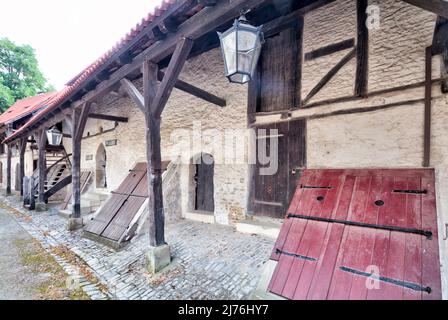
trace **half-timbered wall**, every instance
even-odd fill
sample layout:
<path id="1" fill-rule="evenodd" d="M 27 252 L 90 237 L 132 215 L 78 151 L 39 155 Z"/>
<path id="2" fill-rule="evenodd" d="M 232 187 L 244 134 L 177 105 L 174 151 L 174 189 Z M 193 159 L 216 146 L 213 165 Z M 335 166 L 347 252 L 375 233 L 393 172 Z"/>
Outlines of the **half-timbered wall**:
<path id="1" fill-rule="evenodd" d="M 436 15 L 398 0 L 388 0 L 382 1 L 370 0 L 368 5 L 377 5 L 380 9 L 380 24 L 378 29 L 369 30 L 368 61 L 368 93 L 420 83 L 420 86 L 391 92 L 383 92 L 364 99 L 336 101 L 310 108 L 298 109 L 290 111 L 290 120 L 307 118 L 307 167 L 312 168 L 359 168 L 422 167 L 423 159 L 424 108 L 425 48 L 432 43 L 436 19 Z M 435 167 L 440 240 L 440 250 L 444 296 L 448 298 L 448 256 L 446 252 L 446 242 L 442 236 L 447 234 L 445 225 L 448 221 L 448 111 L 448 96 L 441 93 L 439 82 L 432 85 L 432 98 L 431 167 Z M 303 54 L 331 44 L 354 38 L 356 43 L 356 1 L 346 0 L 339 0 L 304 16 Z M 310 104 L 354 95 L 356 68 L 356 55 L 307 103 Z M 336 53 L 304 62 L 302 78 L 302 97 L 306 95 L 335 64 L 352 49 L 346 49 Z M 256 116 L 256 123 L 261 124 L 288 120 L 282 114 Z M 432 79 L 440 78 L 440 56 L 434 56 L 432 60 Z M 389 104 L 393 104 L 390 108 L 368 112 L 359 112 Z M 357 113 L 345 114 L 350 110 L 357 110 Z"/>

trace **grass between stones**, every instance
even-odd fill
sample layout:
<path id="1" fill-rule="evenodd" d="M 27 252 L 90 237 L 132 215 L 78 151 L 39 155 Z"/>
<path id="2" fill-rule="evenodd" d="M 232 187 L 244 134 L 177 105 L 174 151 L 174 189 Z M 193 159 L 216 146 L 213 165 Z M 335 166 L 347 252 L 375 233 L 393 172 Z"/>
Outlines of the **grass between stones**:
<path id="1" fill-rule="evenodd" d="M 52 252 L 66 261 L 77 268 L 79 271 L 90 283 L 95 284 L 98 289 L 105 294 L 109 293 L 108 292 L 108 288 L 98 280 L 98 278 L 93 274 L 91 270 L 86 263 L 65 245 L 61 244 L 52 248 Z"/>
<path id="2" fill-rule="evenodd" d="M 71 289 L 67 287 L 67 279 L 69 276 L 50 254 L 47 253 L 37 240 L 34 239 L 30 240 L 14 240 L 13 242 L 20 252 L 22 264 L 30 268 L 31 272 L 41 275 L 46 275 L 42 281 L 37 287 L 38 294 L 37 299 L 46 300 L 87 300 L 91 298 L 80 288 Z"/>

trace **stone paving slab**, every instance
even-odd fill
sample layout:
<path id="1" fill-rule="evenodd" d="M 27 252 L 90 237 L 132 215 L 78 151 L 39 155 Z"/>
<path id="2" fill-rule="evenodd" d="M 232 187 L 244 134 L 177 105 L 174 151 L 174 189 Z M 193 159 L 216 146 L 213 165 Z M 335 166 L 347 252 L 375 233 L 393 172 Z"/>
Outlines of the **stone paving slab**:
<path id="1" fill-rule="evenodd" d="M 248 299 L 255 289 L 264 265 L 268 260 L 275 241 L 266 237 L 237 233 L 233 227 L 207 224 L 186 220 L 171 222 L 166 225 L 166 238 L 171 247 L 173 260 L 171 265 L 159 274 L 151 277 L 145 270 L 145 253 L 149 246 L 149 238 L 142 235 L 118 252 L 103 245 L 81 237 L 81 231 L 70 232 L 65 229 L 67 220 L 57 215 L 57 208 L 53 206 L 46 212 L 26 211 L 14 197 L 5 198 L 1 196 L 0 201 L 4 201 L 22 213 L 20 217 L 14 217 L 30 235 L 42 243 L 45 249 L 62 245 L 67 247 L 87 264 L 93 273 L 108 290 L 108 295 L 103 294 L 97 285 L 89 283 L 85 278 L 78 279 L 86 292 L 94 299 L 184 299 Z M 66 261 L 57 256 L 58 261 L 66 271 L 77 271 Z"/>

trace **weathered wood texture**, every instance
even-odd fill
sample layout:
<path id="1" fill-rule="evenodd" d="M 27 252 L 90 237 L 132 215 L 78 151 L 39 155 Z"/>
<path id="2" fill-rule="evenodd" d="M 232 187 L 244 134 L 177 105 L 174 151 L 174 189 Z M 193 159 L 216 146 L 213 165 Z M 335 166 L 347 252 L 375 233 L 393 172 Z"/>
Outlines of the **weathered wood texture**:
<path id="1" fill-rule="evenodd" d="M 175 83 L 174 87 L 184 92 L 192 95 L 198 98 L 216 105 L 222 107 L 226 106 L 226 100 L 223 99 L 200 88 L 178 79 Z M 158 78 L 161 82 L 165 75 L 162 71 L 158 71 Z"/>
<path id="2" fill-rule="evenodd" d="M 354 47 L 356 41 L 352 38 L 353 39 L 349 39 L 341 41 L 337 43 L 331 44 L 326 46 L 306 53 L 305 56 L 305 61 L 308 61 L 323 57 L 341 51 Z"/>
<path id="3" fill-rule="evenodd" d="M 151 246 L 160 246 L 165 244 L 164 227 L 165 222 L 163 202 L 162 183 L 162 170 L 160 142 L 161 138 L 160 133 L 161 115 L 186 60 L 193 45 L 193 41 L 184 37 L 177 45 L 160 85 L 157 84 L 158 76 L 158 69 L 157 65 L 148 61 L 143 65 L 144 101 L 144 111 L 147 131 L 146 132 L 148 175 L 149 213 L 149 234 Z"/>
<path id="4" fill-rule="evenodd" d="M 424 144 L 423 167 L 430 167 L 431 140 L 431 124 L 432 102 L 431 84 L 432 74 L 432 58 L 431 47 L 427 47 L 425 54 L 425 93 L 424 130 Z"/>
<path id="5" fill-rule="evenodd" d="M 296 27 L 290 27 L 273 37 L 266 39 L 260 59 L 260 75 L 259 94 L 260 98 L 258 104 L 257 111 L 266 112 L 291 108 L 295 106 L 298 89 L 297 84 L 297 69 L 299 64 L 298 57 L 300 39 Z"/>
<path id="6" fill-rule="evenodd" d="M 86 103 L 79 108 L 73 110 L 72 117 L 72 218 L 81 218 L 81 178 L 80 174 L 81 158 L 81 142 L 82 136 L 87 120 L 91 105 L 90 103 Z"/>
<path id="7" fill-rule="evenodd" d="M 125 65 L 113 73 L 108 80 L 103 81 L 93 90 L 88 93 L 81 99 L 74 103 L 74 106 L 78 106 L 82 103 L 92 101 L 103 94 L 109 92 L 111 87 L 132 72 L 140 68 L 144 61 L 151 61 L 157 63 L 169 56 L 174 50 L 177 44 L 187 37 L 191 39 L 195 40 L 208 33 L 213 31 L 219 26 L 239 16 L 241 10 L 256 7 L 268 1 L 266 0 L 235 0 L 231 1 L 223 1 L 217 2 L 216 6 L 203 10 L 182 24 L 175 32 L 168 34 L 164 40 L 155 43 L 136 56 L 131 63 Z"/>
<path id="8" fill-rule="evenodd" d="M 306 105 L 321 89 L 325 87 L 334 76 L 351 60 L 355 57 L 356 53 L 356 49 L 353 49 L 346 55 L 331 69 L 328 72 L 311 90 L 303 101 L 303 105 Z"/>
<path id="9" fill-rule="evenodd" d="M 100 114 L 90 113 L 87 118 L 96 119 L 109 121 L 118 122 L 122 122 L 126 123 L 128 122 L 128 118 L 126 117 L 122 117 L 104 114 Z"/>
<path id="10" fill-rule="evenodd" d="M 269 156 L 271 151 L 275 153 L 272 143 L 277 143 L 269 138 L 277 139 L 278 147 L 278 170 L 273 174 L 261 175 L 262 168 L 268 167 L 268 165 L 261 163 L 262 159 L 258 158 L 255 172 L 254 195 L 253 202 L 255 215 L 279 218 L 283 216 L 289 202 L 295 189 L 297 180 L 300 176 L 301 169 L 306 166 L 306 122 L 302 120 L 272 124 L 257 127 L 257 153 L 260 157 L 260 148 L 265 148 L 265 154 Z M 276 136 L 272 129 L 276 129 L 278 136 Z M 258 131 L 265 128 L 266 132 Z M 274 163 L 269 164 L 274 166 Z"/>
<path id="11" fill-rule="evenodd" d="M 85 192 L 91 180 L 92 173 L 89 171 L 83 171 L 82 173 L 81 171 L 80 184 L 80 189 L 81 195 Z M 71 203 L 72 197 L 72 193 L 68 192 L 65 197 L 63 202 L 60 207 L 61 211 L 67 209 L 69 204 Z"/>
<path id="12" fill-rule="evenodd" d="M 332 219 L 364 224 L 355 226 L 349 224 L 310 220 L 302 218 L 286 218 L 283 224 L 271 257 L 278 262 L 269 285 L 269 291 L 289 299 L 383 300 L 432 299 L 441 299 L 440 265 L 439 260 L 437 219 L 435 203 L 435 184 L 434 171 L 426 169 L 356 170 L 315 170 L 304 170 L 298 187 L 286 213 L 320 219 Z M 374 271 L 367 268 L 373 265 L 379 267 L 379 289 L 369 290 L 366 284 L 367 278 L 347 271 L 347 269 L 370 273 Z M 431 238 L 409 231 L 411 229 L 432 232 Z M 401 192 L 406 190 L 425 191 L 421 194 Z"/>
<path id="13" fill-rule="evenodd" d="M 11 195 L 11 162 L 12 154 L 11 145 L 10 143 L 7 147 L 7 155 L 6 174 L 6 195 Z"/>
<path id="14" fill-rule="evenodd" d="M 355 84 L 355 95 L 357 96 L 366 97 L 368 88 L 368 63 L 369 43 L 368 45 L 369 35 L 368 30 L 366 25 L 367 17 L 367 12 L 368 0 L 357 0 L 357 41 L 356 48 L 357 62 Z"/>
<path id="15" fill-rule="evenodd" d="M 441 65 L 441 79 L 442 77 L 441 89 L 443 93 L 448 93 L 448 45 L 444 50 L 442 54 Z"/>
<path id="16" fill-rule="evenodd" d="M 36 136 L 38 144 L 38 173 L 39 171 L 38 180 L 38 203 L 45 203 L 45 183 L 47 175 L 46 166 L 47 168 L 46 161 L 46 146 L 47 142 L 46 131 L 47 130 L 43 129 L 36 133 Z"/>
<path id="17" fill-rule="evenodd" d="M 21 138 L 19 141 L 19 175 L 18 173 L 19 179 L 18 183 L 20 183 L 20 195 L 22 196 L 24 195 L 23 184 L 23 179 L 25 175 L 25 154 L 27 143 L 28 137 L 24 137 L 26 138 Z"/>
<path id="18" fill-rule="evenodd" d="M 202 154 L 200 163 L 196 164 L 196 171 L 194 179 L 196 184 L 195 205 L 195 209 L 200 211 L 204 211 L 213 213 L 215 208 L 214 201 L 214 166 L 213 159 L 210 155 L 206 154 Z"/>
<path id="19" fill-rule="evenodd" d="M 117 189 L 112 192 L 112 197 L 106 201 L 96 216 L 85 227 L 86 232 L 95 234 L 113 241 L 118 242 L 122 241 L 127 232 L 131 229 L 131 223 L 141 208 L 148 196 L 147 167 L 147 163 L 138 163 L 130 172 Z"/>

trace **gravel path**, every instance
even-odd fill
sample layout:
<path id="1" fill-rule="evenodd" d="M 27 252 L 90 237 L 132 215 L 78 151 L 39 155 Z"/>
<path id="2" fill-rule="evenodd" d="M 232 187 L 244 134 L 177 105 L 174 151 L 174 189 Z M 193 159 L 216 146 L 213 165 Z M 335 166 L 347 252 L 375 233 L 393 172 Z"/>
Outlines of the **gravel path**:
<path id="1" fill-rule="evenodd" d="M 32 239 L 28 233 L 12 218 L 8 214 L 3 206 L 0 206 L 0 300 L 10 300 L 14 299 L 27 300 L 35 298 L 37 294 L 37 286 L 48 277 L 48 274 L 40 274 L 31 271 L 30 267 L 22 265 L 22 253 L 23 247 L 31 243 Z"/>

